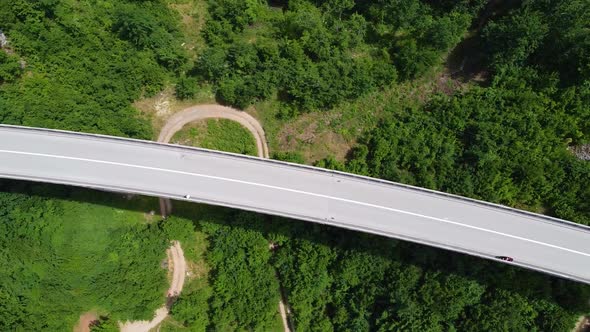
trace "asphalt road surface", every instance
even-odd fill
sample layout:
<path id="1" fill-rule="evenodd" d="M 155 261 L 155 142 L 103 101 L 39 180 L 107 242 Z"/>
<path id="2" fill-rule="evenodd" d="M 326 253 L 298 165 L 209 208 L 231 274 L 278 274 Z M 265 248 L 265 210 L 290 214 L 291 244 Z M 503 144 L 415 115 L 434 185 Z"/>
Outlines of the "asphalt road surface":
<path id="1" fill-rule="evenodd" d="M 496 256 L 511 256 L 515 261 L 504 263 L 517 265 L 590 284 L 590 229 L 561 220 L 409 186 L 315 168 L 200 149 L 150 142 L 19 127 L 0 126 L 0 177 L 65 184 L 178 199 L 199 202 L 232 207 L 315 222 L 412 241 L 492 259 Z"/>

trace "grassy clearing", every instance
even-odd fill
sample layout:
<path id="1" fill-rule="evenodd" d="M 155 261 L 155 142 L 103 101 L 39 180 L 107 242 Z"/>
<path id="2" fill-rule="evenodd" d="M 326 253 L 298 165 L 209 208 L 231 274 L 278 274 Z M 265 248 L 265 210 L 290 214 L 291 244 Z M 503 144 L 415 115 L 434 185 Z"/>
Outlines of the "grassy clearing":
<path id="1" fill-rule="evenodd" d="M 349 150 L 364 133 L 374 127 L 382 118 L 386 117 L 391 113 L 382 106 L 388 104 L 396 105 L 397 109 L 418 107 L 428 101 L 431 96 L 436 93 L 445 93 L 449 94 L 466 86 L 451 79 L 447 70 L 441 67 L 433 70 L 427 75 L 419 79 L 390 86 L 362 97 L 355 101 L 342 103 L 333 109 L 322 111 L 315 111 L 299 115 L 291 119 L 280 119 L 281 104 L 275 100 L 260 102 L 246 111 L 261 121 L 269 141 L 270 151 L 295 152 L 302 154 L 307 163 L 311 163 L 329 156 L 333 156 L 339 160 L 344 160 Z"/>
<path id="2" fill-rule="evenodd" d="M 256 144 L 254 138 L 250 132 L 239 124 L 233 121 L 225 119 L 207 119 L 207 120 L 195 122 L 188 125 L 174 135 L 170 143 L 172 143 L 230 152 L 238 153 L 256 156 L 257 154 Z"/>
<path id="3" fill-rule="evenodd" d="M 204 26 L 207 9 L 206 0 L 168 0 L 168 6 L 177 11 L 180 16 L 182 25 L 181 28 L 186 40 L 184 47 L 193 61 L 197 58 L 198 54 L 205 48 L 205 43 L 200 33 L 201 30 Z"/>
<path id="4" fill-rule="evenodd" d="M 201 84 L 197 92 L 193 98 L 182 100 L 176 98 L 174 92 L 174 84 L 169 82 L 163 90 L 155 96 L 141 98 L 132 105 L 151 121 L 154 131 L 154 135 L 153 139 L 156 139 L 161 128 L 169 117 L 177 112 L 196 104 L 209 103 L 215 103 L 215 98 L 210 85 L 205 83 Z M 206 44 L 201 35 L 201 31 L 205 24 L 207 9 L 206 0 L 167 0 L 168 6 L 177 12 L 181 21 L 180 28 L 184 36 L 184 42 L 183 46 L 189 54 L 190 60 L 189 67 L 195 63 L 199 55 L 205 48 Z"/>

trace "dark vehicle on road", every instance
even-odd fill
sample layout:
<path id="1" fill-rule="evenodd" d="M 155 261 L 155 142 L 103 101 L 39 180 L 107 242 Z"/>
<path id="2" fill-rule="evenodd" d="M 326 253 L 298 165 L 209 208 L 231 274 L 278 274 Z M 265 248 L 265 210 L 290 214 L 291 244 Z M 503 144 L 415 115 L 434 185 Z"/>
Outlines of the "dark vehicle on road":
<path id="1" fill-rule="evenodd" d="M 495 256 L 495 258 L 506 261 L 511 262 L 513 261 L 513 258 L 508 256 Z"/>

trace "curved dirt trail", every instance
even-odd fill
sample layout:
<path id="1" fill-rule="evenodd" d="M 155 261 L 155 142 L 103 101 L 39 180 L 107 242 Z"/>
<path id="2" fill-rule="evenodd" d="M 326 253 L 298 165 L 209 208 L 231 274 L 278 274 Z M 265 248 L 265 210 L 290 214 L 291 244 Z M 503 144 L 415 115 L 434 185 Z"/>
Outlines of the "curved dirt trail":
<path id="1" fill-rule="evenodd" d="M 171 140 L 175 133 L 182 129 L 186 124 L 195 121 L 212 118 L 220 118 L 232 120 L 239 123 L 251 132 L 256 142 L 258 158 L 269 158 L 269 151 L 264 131 L 262 127 L 258 121 L 247 113 L 223 106 L 212 104 L 205 104 L 190 107 L 179 112 L 170 117 L 162 128 L 158 137 L 158 142 L 167 143 Z M 150 322 L 137 322 L 132 325 L 126 325 L 134 328 L 125 330 L 126 324 L 121 327 L 121 332 L 143 332 L 155 327 L 167 316 L 168 311 L 166 306 L 157 310 L 155 318 Z M 185 266 L 183 268 L 180 281 L 176 280 L 177 270 L 175 260 L 174 276 L 171 287 L 171 289 L 178 289 L 178 293 L 174 294 L 169 292 L 169 296 L 174 296 L 179 294 L 182 288 L 184 282 Z M 279 302 L 279 309 L 282 319 L 285 332 L 291 332 L 287 319 L 287 312 L 282 297 Z M 164 198 L 160 198 L 160 205 L 162 216 L 166 216 L 171 213 L 172 207 L 170 199 Z M 180 286 L 175 288 L 175 282 L 178 282 Z M 184 264 L 184 256 L 182 256 L 182 263 Z M 178 249 L 182 252 L 179 245 Z"/>
<path id="2" fill-rule="evenodd" d="M 258 121 L 247 113 L 223 106 L 211 104 L 197 105 L 183 110 L 170 117 L 162 129 L 158 138 L 158 142 L 168 143 L 175 133 L 181 129 L 187 124 L 194 121 L 211 118 L 220 118 L 232 120 L 239 123 L 251 132 L 254 137 L 257 146 L 258 156 L 262 158 L 269 158 L 269 152 L 264 131 Z"/>
<path id="3" fill-rule="evenodd" d="M 195 121 L 212 118 L 220 118 L 232 120 L 239 123 L 251 132 L 256 142 L 258 158 L 269 158 L 269 151 L 264 131 L 258 120 L 246 113 L 232 108 L 213 104 L 204 104 L 202 105 L 196 105 L 185 109 L 175 114 L 168 119 L 159 134 L 157 141 L 163 143 L 168 143 L 177 131 L 182 129 L 188 123 Z M 164 218 L 171 213 L 172 207 L 170 199 L 160 198 L 160 206 L 161 214 Z"/>
<path id="4" fill-rule="evenodd" d="M 186 274 L 186 264 L 183 252 L 179 242 L 174 241 L 173 245 L 167 250 L 169 265 L 172 269 L 173 275 L 171 285 L 168 291 L 167 298 L 167 303 L 163 306 L 156 310 L 154 318 L 150 321 L 128 321 L 124 323 L 119 322 L 119 325 L 121 332 L 147 332 L 159 325 L 168 315 L 170 307 L 174 300 L 181 293 L 184 283 L 184 277 Z"/>

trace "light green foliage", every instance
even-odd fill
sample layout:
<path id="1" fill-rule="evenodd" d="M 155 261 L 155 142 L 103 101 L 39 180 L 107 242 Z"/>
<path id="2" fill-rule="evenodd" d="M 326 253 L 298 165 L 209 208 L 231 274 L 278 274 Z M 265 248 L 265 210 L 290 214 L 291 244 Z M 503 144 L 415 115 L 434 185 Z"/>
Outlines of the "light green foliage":
<path id="1" fill-rule="evenodd" d="M 164 300 L 163 293 L 166 286 L 165 270 L 160 267 L 168 241 L 156 224 L 145 225 L 144 219 L 145 199 L 136 199 L 130 202 L 123 202 L 121 198 L 84 190 L 73 190 L 70 194 L 67 189 L 56 187 L 33 186 L 23 188 L 29 195 L 4 192 L 0 194 L 0 277 L 2 284 L 0 310 L 0 330 L 53 331 L 72 329 L 81 313 L 96 308 L 108 314 L 110 320 L 131 319 L 148 319 Z M 34 193 L 45 195 L 50 194 L 64 198 L 44 198 Z M 72 201 L 69 195 L 83 201 Z M 137 208 L 141 211 L 124 210 Z M 19 187 L 13 182 L 11 187 Z M 149 204 L 155 206 L 153 199 Z"/>
<path id="2" fill-rule="evenodd" d="M 10 55 L 0 49 L 0 85 L 4 82 L 10 82 L 18 78 L 22 73 L 21 65 L 20 65 L 18 57 L 14 56 L 15 55 Z"/>
<path id="3" fill-rule="evenodd" d="M 208 311 L 209 307 L 209 301 L 212 295 L 212 290 L 210 286 L 202 285 L 199 287 L 194 287 L 194 289 L 186 289 L 171 309 L 171 314 L 174 319 L 180 322 L 191 331 L 206 331 L 210 323 Z"/>
<path id="4" fill-rule="evenodd" d="M 177 142 L 181 144 L 210 149 L 256 156 L 257 152 L 256 144 L 253 136 L 249 131 L 237 122 L 225 119 L 207 119 L 197 124 L 188 126 L 176 133 L 172 139 L 172 142 Z"/>
<path id="5" fill-rule="evenodd" d="M 184 244 L 190 244 L 194 239 L 194 225 L 192 221 L 182 218 L 175 216 L 169 216 L 166 220 L 162 222 L 162 229 L 167 238 L 172 240 L 176 240 Z"/>

